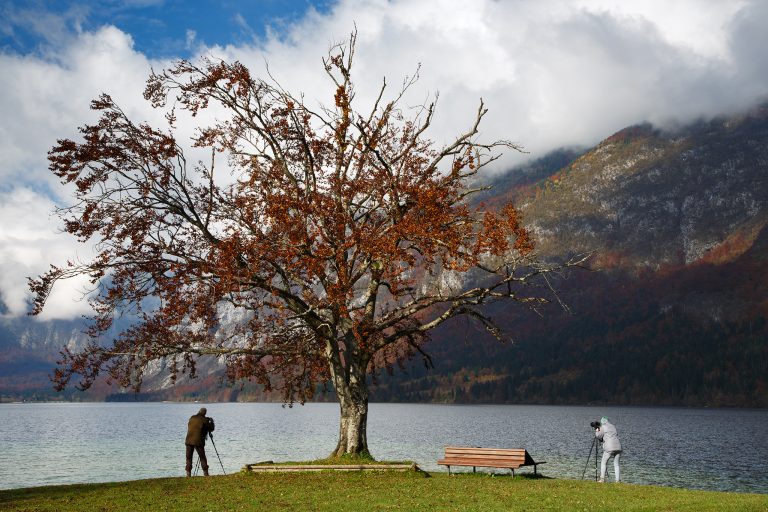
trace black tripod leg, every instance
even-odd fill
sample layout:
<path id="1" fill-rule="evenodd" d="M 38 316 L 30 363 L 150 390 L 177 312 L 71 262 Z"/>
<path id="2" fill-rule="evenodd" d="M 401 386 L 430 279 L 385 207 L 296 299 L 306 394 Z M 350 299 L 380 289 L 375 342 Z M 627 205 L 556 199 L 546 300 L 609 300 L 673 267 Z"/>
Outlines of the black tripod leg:
<path id="1" fill-rule="evenodd" d="M 589 463 L 589 460 L 592 455 L 593 447 L 595 446 L 596 438 L 593 438 L 588 455 L 588 456 L 582 475 L 581 479 L 583 480 Z"/>
<path id="2" fill-rule="evenodd" d="M 595 443 L 595 480 L 597 483 L 598 479 L 598 443 Z"/>
<path id="3" fill-rule="evenodd" d="M 223 474 L 226 475 L 226 473 L 224 469 L 223 464 L 220 457 L 217 449 L 215 443 L 214 443 L 212 434 L 209 431 L 209 437 L 214 448 L 216 454 L 221 466 Z"/>

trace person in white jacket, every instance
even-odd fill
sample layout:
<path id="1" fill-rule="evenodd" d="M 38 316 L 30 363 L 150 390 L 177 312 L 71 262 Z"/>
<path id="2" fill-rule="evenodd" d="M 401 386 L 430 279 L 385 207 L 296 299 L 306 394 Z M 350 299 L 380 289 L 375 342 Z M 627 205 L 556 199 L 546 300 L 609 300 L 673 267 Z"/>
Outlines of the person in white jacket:
<path id="1" fill-rule="evenodd" d="M 614 474 L 616 482 L 620 482 L 620 457 L 622 449 L 616 427 L 610 422 L 607 417 L 603 416 L 600 421 L 600 427 L 595 430 L 595 436 L 603 443 L 603 453 L 601 465 L 601 470 L 599 482 L 605 482 L 608 460 L 612 457 L 614 458 Z"/>

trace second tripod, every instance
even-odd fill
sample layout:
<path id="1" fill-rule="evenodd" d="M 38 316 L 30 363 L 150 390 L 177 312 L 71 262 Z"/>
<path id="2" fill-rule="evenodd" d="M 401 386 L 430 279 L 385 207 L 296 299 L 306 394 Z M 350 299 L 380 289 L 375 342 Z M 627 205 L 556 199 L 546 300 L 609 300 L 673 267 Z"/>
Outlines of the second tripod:
<path id="1" fill-rule="evenodd" d="M 597 438 L 593 436 L 592 443 L 584 469 L 582 475 L 581 479 L 583 480 L 591 457 L 594 451 L 595 481 L 598 481 L 598 447 Z"/>

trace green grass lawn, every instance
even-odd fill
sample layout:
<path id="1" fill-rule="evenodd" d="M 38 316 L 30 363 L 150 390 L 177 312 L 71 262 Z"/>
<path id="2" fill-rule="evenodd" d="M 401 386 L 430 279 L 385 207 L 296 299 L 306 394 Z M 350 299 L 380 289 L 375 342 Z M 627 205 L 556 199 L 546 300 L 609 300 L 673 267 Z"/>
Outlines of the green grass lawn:
<path id="1" fill-rule="evenodd" d="M 575 510 L 595 512 L 599 510 L 696 511 L 725 511 L 768 510 L 768 495 L 709 492 L 625 484 L 599 484 L 594 482 L 521 476 L 491 476 L 487 474 L 461 474 L 450 477 L 442 472 L 428 477 L 416 472 L 324 472 L 311 473 L 238 474 L 205 478 L 168 478 L 116 483 L 43 487 L 0 491 L 0 511 L 117 511 L 121 510 L 194 511 L 374 511 L 449 510 L 461 511 L 558 510 Z"/>

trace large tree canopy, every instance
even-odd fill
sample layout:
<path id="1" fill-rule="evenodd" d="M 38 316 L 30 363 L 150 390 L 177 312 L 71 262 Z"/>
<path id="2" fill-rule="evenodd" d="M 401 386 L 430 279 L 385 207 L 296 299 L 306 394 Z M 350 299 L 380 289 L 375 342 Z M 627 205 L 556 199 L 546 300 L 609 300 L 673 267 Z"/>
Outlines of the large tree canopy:
<path id="1" fill-rule="evenodd" d="M 34 313 L 39 313 L 57 280 L 88 274 L 99 291 L 90 298 L 95 310 L 91 345 L 75 353 L 66 351 L 53 380 L 62 389 L 76 373 L 88 388 L 102 371 L 121 386 L 139 388 L 148 364 L 163 359 L 174 378 L 180 371 L 194 374 L 197 358 L 211 355 L 225 362 L 230 379 L 255 379 L 268 389 L 279 388 L 287 401 L 308 399 L 319 383 L 331 382 L 342 408 L 337 454 L 367 452 L 368 374 L 418 353 L 429 360 L 422 346 L 430 330 L 456 315 L 471 315 L 496 335 L 500 334 L 481 306 L 499 300 L 536 304 L 545 301 L 540 290 L 525 285 L 537 277 L 579 263 L 579 258 L 553 267 L 535 261 L 532 240 L 511 203 L 496 213 L 468 205 L 473 176 L 499 156 L 497 149 L 519 149 L 509 141 L 479 142 L 477 129 L 486 111 L 482 102 L 467 132 L 440 148 L 424 136 L 433 119 L 434 104 L 426 105 L 408 118 L 398 104 L 414 80 L 408 80 L 388 102 L 386 82 L 368 111 L 354 110 L 355 91 L 351 75 L 355 35 L 345 44 L 334 46 L 323 63 L 333 88 L 333 103 L 315 108 L 301 96 L 292 95 L 273 80 L 256 79 L 242 64 L 205 59 L 198 65 L 185 61 L 149 78 L 144 97 L 167 112 L 168 127 L 162 130 L 133 122 L 107 94 L 91 104 L 102 115 L 97 124 L 81 127 L 82 141 L 62 140 L 49 152 L 50 168 L 65 184 L 75 184 L 75 202 L 59 210 L 67 231 L 96 246 L 94 259 L 54 268 L 29 284 L 35 294 Z M 185 109 L 194 115 L 216 103 L 228 116 L 198 130 L 192 145 L 211 151 L 210 163 L 189 164 L 175 135 L 176 110 Z M 140 319 L 111 342 L 100 339 L 117 315 L 128 312 Z M 232 309 L 245 312 L 236 323 L 220 321 Z M 216 154 L 227 158 L 226 165 L 213 168 Z"/>

